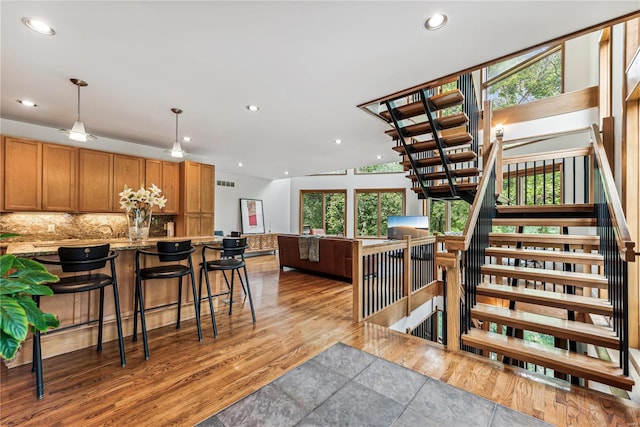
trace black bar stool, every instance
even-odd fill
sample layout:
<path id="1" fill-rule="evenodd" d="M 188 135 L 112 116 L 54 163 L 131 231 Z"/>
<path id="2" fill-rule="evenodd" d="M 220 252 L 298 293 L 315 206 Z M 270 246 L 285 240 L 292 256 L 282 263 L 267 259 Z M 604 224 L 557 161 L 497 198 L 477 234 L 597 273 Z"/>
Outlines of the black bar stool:
<path id="1" fill-rule="evenodd" d="M 192 259 L 192 254 L 195 250 L 190 240 L 175 242 L 157 242 L 157 251 L 137 250 L 135 258 L 136 278 L 136 285 L 134 309 L 133 341 L 137 341 L 137 315 L 139 310 L 144 346 L 145 357 L 148 361 L 149 354 L 145 315 L 144 299 L 142 289 L 142 282 L 146 280 L 178 278 L 178 285 L 177 318 L 176 329 L 180 329 L 180 318 L 182 298 L 182 280 L 184 276 L 190 275 L 194 299 L 195 313 L 199 340 L 202 341 L 202 336 L 198 303 Z M 155 256 L 163 263 L 172 263 L 152 267 L 140 268 L 140 256 Z M 176 262 L 188 260 L 188 266 Z"/>
<path id="2" fill-rule="evenodd" d="M 244 292 L 249 299 L 253 323 L 255 324 L 256 320 L 244 255 L 247 245 L 247 238 L 224 238 L 222 242 L 222 247 L 216 247 L 207 245 L 203 246 L 202 255 L 202 262 L 200 265 L 198 301 L 201 302 L 202 298 L 202 284 L 203 272 L 207 289 L 211 316 L 215 338 L 217 335 L 217 326 L 215 320 L 212 298 L 224 295 L 229 295 L 229 315 L 232 315 L 233 299 L 234 272 L 237 274 Z M 209 272 L 221 270 L 227 287 L 227 291 L 212 295 L 209 277 Z M 206 256 L 206 250 L 212 250 L 221 252 L 220 259 L 207 261 Z M 227 271 L 231 271 L 231 279 L 230 283 L 226 273 Z M 241 268 L 244 272 L 244 282 L 240 273 Z"/>
<path id="3" fill-rule="evenodd" d="M 116 272 L 114 259 L 119 255 L 114 251 L 110 251 L 110 244 L 96 246 L 74 247 L 58 247 L 58 258 L 35 258 L 38 263 L 61 266 L 63 272 L 89 272 L 84 274 L 60 278 L 59 282 L 48 284 L 54 294 L 65 294 L 90 291 L 100 289 L 100 303 L 98 319 L 90 320 L 46 333 L 52 333 L 69 328 L 99 322 L 97 351 L 102 351 L 104 308 L 104 291 L 106 286 L 112 285 L 116 315 L 116 322 L 119 342 L 121 363 L 123 368 L 126 364 L 124 347 Z M 41 332 L 36 330 L 34 334 L 33 353 L 33 364 L 36 374 L 37 397 L 41 400 L 44 396 L 41 343 Z M 110 264 L 111 275 L 91 271 L 104 268 L 108 260 Z M 34 300 L 39 307 L 40 296 L 34 296 Z"/>

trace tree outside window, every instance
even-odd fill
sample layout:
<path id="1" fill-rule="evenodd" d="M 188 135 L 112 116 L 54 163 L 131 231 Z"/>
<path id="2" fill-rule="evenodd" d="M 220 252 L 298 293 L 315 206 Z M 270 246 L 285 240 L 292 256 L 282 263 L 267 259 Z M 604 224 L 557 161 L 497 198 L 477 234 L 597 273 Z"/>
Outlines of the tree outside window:
<path id="1" fill-rule="evenodd" d="M 388 216 L 393 216 L 404 215 L 405 205 L 405 191 L 400 189 L 393 189 L 391 190 L 356 190 L 356 206 L 355 210 L 356 214 L 356 237 L 365 237 L 384 238 L 387 236 Z"/>
<path id="2" fill-rule="evenodd" d="M 303 225 L 308 225 L 312 228 L 317 228 L 324 229 L 327 234 L 332 235 L 345 234 L 346 204 L 346 190 L 301 190 L 300 206 L 300 233 Z"/>
<path id="3" fill-rule="evenodd" d="M 516 58 L 490 65 L 485 72 L 486 79 L 485 86 L 487 99 L 491 101 L 492 109 L 496 110 L 558 95 L 562 93 L 562 49 L 560 45 L 556 47 L 526 54 Z"/>

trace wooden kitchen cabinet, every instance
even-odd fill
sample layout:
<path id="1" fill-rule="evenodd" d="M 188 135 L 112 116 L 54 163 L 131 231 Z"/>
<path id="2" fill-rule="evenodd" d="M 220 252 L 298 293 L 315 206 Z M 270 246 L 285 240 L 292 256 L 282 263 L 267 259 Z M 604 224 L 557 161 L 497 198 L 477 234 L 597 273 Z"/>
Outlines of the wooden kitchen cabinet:
<path id="1" fill-rule="evenodd" d="M 42 148 L 42 210 L 46 211 L 67 212 L 73 212 L 77 211 L 77 175 L 78 149 L 74 147 L 61 145 L 43 143 Z"/>
<path id="2" fill-rule="evenodd" d="M 114 197 L 113 162 L 114 154 L 86 149 L 79 149 L 79 192 L 78 207 L 81 212 L 113 212 L 114 208 Z"/>
<path id="3" fill-rule="evenodd" d="M 42 207 L 42 143 L 36 141 L 7 137 L 4 140 L 4 210 L 9 211 L 40 211 Z"/>
<path id="4" fill-rule="evenodd" d="M 180 205 L 180 213 L 177 218 L 176 223 L 176 236 L 208 236 L 213 235 L 214 230 L 215 172 L 215 166 L 186 161 L 180 164 L 180 192 L 181 196 Z"/>
<path id="5" fill-rule="evenodd" d="M 113 212 L 124 212 L 120 207 L 120 198 L 119 193 L 123 191 L 125 185 L 129 188 L 136 190 L 145 183 L 145 160 L 144 158 L 115 154 L 113 157 L 113 180 L 114 184 L 113 199 Z"/>
<path id="6" fill-rule="evenodd" d="M 170 214 L 177 214 L 179 211 L 180 200 L 179 195 L 180 174 L 179 163 L 169 162 L 153 159 L 146 159 L 145 186 L 150 187 L 153 183 L 162 190 L 162 194 L 167 200 L 165 207 L 159 212 Z"/>

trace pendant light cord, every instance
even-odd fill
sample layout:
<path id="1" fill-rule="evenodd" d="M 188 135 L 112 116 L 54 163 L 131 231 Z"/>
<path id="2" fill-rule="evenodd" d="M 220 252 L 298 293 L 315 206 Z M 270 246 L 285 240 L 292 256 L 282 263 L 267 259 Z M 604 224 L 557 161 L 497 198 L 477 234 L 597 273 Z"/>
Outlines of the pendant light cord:
<path id="1" fill-rule="evenodd" d="M 77 110 L 78 112 L 77 117 L 77 121 L 80 121 L 80 85 L 77 85 L 78 90 L 77 93 Z"/>

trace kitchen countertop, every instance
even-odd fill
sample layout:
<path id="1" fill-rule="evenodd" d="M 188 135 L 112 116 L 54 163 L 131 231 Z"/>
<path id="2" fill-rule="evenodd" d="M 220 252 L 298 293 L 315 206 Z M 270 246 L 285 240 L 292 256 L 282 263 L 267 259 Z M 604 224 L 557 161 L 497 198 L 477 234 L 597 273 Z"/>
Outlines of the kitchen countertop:
<path id="1" fill-rule="evenodd" d="M 30 257 L 57 254 L 58 247 L 62 246 L 71 247 L 99 245 L 109 243 L 112 250 L 130 250 L 150 248 L 154 247 L 158 241 L 176 241 L 191 240 L 194 246 L 218 243 L 222 241 L 223 236 L 199 236 L 195 237 L 173 237 L 149 238 L 148 240 L 133 242 L 126 238 L 96 239 L 68 239 L 52 241 L 17 242 L 8 244 L 6 253 L 22 257 Z"/>

